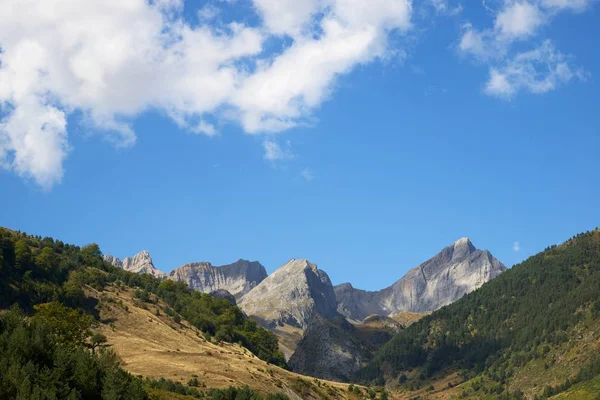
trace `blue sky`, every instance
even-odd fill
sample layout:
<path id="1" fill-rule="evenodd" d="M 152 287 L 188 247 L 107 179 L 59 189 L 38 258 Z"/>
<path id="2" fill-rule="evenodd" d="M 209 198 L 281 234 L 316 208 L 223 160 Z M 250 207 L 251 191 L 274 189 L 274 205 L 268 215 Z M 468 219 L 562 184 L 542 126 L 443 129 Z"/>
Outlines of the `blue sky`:
<path id="1" fill-rule="evenodd" d="M 81 245 L 96 241 L 104 251 L 122 258 L 147 248 L 159 268 L 166 271 L 191 261 L 209 261 L 218 266 L 242 258 L 261 261 L 270 272 L 291 258 L 308 258 L 329 273 L 334 283 L 349 281 L 365 290 L 382 288 L 463 235 L 510 266 L 548 246 L 600 225 L 598 158 L 599 151 L 600 59 L 595 38 L 600 37 L 598 6 L 594 1 L 564 0 L 466 2 L 373 0 L 367 12 L 349 14 L 348 4 L 360 8 L 364 0 L 311 0 L 299 6 L 293 1 L 184 2 L 163 0 L 151 4 L 133 0 L 123 19 L 100 18 L 105 9 L 91 1 L 87 23 L 70 26 L 61 16 L 73 11 L 76 0 L 55 1 L 55 13 L 25 16 L 12 0 L 0 5 L 0 15 L 23 23 L 16 29 L 0 19 L 0 96 L 2 119 L 0 123 L 0 225 Z M 153 29 L 174 31 L 167 41 L 138 35 Z M 65 23 L 79 40 L 74 45 L 61 30 Z M 99 33 L 119 32 L 116 42 Z M 177 68 L 167 61 L 177 56 Z M 138 46 L 119 48 L 121 42 Z"/>

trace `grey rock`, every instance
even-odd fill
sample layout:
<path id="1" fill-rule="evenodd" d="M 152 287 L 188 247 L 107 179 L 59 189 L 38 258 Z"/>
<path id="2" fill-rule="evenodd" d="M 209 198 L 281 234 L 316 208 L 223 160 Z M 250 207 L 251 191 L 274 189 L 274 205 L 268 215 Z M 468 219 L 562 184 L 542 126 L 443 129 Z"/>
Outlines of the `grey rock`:
<path id="1" fill-rule="evenodd" d="M 231 294 L 238 300 L 245 294 L 262 282 L 267 276 L 266 269 L 258 262 L 252 262 L 241 259 L 234 263 L 222 266 L 214 266 L 208 262 L 195 262 L 186 264 L 172 271 L 168 274 L 168 278 L 177 281 L 184 281 L 193 289 L 206 293 L 214 292 L 221 289 L 225 290 Z"/>
<path id="2" fill-rule="evenodd" d="M 107 262 L 118 268 L 121 268 L 122 270 L 123 266 L 122 261 L 118 258 L 114 257 L 111 255 L 103 255 L 103 259 Z"/>
<path id="3" fill-rule="evenodd" d="M 325 318 L 318 313 L 314 313 L 308 326 L 294 353 L 288 361 L 288 365 L 292 371 L 305 375 L 336 381 L 348 382 L 355 373 L 367 362 L 371 359 L 372 351 L 358 337 L 357 328 L 351 324 L 343 317 L 332 318 Z"/>
<path id="4" fill-rule="evenodd" d="M 265 325 L 272 327 L 286 324 L 298 328 L 305 329 L 314 313 L 318 313 L 327 318 L 337 317 L 336 306 L 336 300 L 334 290 L 328 275 L 314 264 L 304 259 L 292 259 L 266 278 L 257 286 L 243 297 L 239 303 L 240 308 L 248 315 L 255 317 Z"/>
<path id="5" fill-rule="evenodd" d="M 236 300 L 234 296 L 231 293 L 224 289 L 218 289 L 218 290 L 211 292 L 210 293 L 211 296 L 219 299 L 223 299 L 228 301 L 234 305 L 236 305 Z"/>
<path id="6" fill-rule="evenodd" d="M 336 286 L 335 291 L 338 304 L 338 311 L 349 319 L 360 321 L 372 314 L 387 315 L 397 312 L 416 312 L 421 313 L 435 310 L 459 299 L 464 295 L 476 289 L 506 270 L 505 266 L 491 255 L 489 251 L 476 249 L 468 238 L 462 238 L 444 249 L 434 257 L 408 272 L 405 276 L 389 287 L 379 291 L 366 291 L 354 288 L 351 284 L 347 283 Z"/>
<path id="7" fill-rule="evenodd" d="M 131 257 L 127 257 L 122 261 L 119 259 L 110 255 L 103 256 L 104 260 L 118 267 L 130 272 L 144 274 L 149 274 L 159 278 L 164 278 L 165 274 L 156 268 L 148 251 L 144 250 Z"/>

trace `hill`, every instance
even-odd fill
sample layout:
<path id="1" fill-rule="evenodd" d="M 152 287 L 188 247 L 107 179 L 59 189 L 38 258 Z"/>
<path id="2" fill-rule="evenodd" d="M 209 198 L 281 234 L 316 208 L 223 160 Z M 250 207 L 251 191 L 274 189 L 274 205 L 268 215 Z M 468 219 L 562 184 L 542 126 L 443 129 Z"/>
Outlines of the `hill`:
<path id="1" fill-rule="evenodd" d="M 575 237 L 559 246 L 553 246 L 517 265 L 458 301 L 419 320 L 397 335 L 379 350 L 372 363 L 360 373 L 360 377 L 366 380 L 412 388 L 433 384 L 443 377 L 460 371 L 463 381 L 458 392 L 464 397 L 491 395 L 519 398 L 541 396 L 549 397 L 568 390 L 576 382 L 584 380 L 580 375 L 584 369 L 594 365 L 594 355 L 600 346 L 600 232 L 596 230 Z M 586 379 L 595 374 L 587 372 Z"/>
<path id="2" fill-rule="evenodd" d="M 271 393 L 283 393 L 291 399 L 299 399 L 309 394 L 312 398 L 323 398 L 328 396 L 328 392 L 335 393 L 335 397 L 341 399 L 351 399 L 355 397 L 347 390 L 349 385 L 307 378 L 263 361 L 239 344 L 220 341 L 207 336 L 184 319 L 178 321 L 167 314 L 168 305 L 154 295 L 142 302 L 136 295 L 135 290 L 123 285 L 116 284 L 107 286 L 101 292 L 89 287 L 86 291 L 90 297 L 97 299 L 101 323 L 96 329 L 107 337 L 107 345 L 119 355 L 125 369 L 135 375 L 139 375 L 157 380 L 162 378 L 185 384 L 197 378 L 197 387 L 224 389 L 231 387 L 248 387 L 263 395 Z"/>

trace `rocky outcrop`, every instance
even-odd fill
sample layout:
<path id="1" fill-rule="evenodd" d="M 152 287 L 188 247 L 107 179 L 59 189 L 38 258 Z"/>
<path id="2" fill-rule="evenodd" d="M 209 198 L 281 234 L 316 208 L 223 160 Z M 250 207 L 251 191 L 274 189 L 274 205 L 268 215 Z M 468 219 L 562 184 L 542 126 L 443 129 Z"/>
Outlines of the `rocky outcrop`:
<path id="1" fill-rule="evenodd" d="M 476 249 L 468 238 L 462 238 L 444 249 L 434 257 L 408 272 L 405 276 L 391 286 L 379 291 L 372 292 L 356 289 L 349 283 L 336 286 L 335 290 L 339 312 L 352 320 L 360 321 L 372 314 L 387 315 L 404 311 L 421 313 L 435 310 L 456 301 L 464 295 L 476 289 L 506 270 L 505 266 L 491 255 L 489 251 Z"/>
<path id="2" fill-rule="evenodd" d="M 209 293 L 211 296 L 219 299 L 223 299 L 229 301 L 231 304 L 236 305 L 236 300 L 234 296 L 226 290 L 224 289 L 219 289 L 217 290 Z"/>
<path id="3" fill-rule="evenodd" d="M 120 259 L 117 258 L 112 256 L 113 255 L 104 255 L 103 257 L 104 261 L 108 262 L 109 263 L 118 268 L 123 268 L 123 265 Z"/>
<path id="4" fill-rule="evenodd" d="M 206 262 L 195 262 L 186 264 L 172 271 L 168 274 L 168 278 L 177 281 L 185 281 L 191 288 L 205 293 L 209 293 L 220 290 L 225 290 L 230 293 L 238 300 L 245 294 L 262 282 L 267 276 L 265 268 L 258 262 L 252 262 L 241 259 L 234 263 L 222 266 L 214 266 L 210 263 Z"/>
<path id="5" fill-rule="evenodd" d="M 164 278 L 165 274 L 156 268 L 149 253 L 145 249 L 132 257 L 127 257 L 122 261 L 115 257 L 108 255 L 103 256 L 104 260 L 118 267 L 130 272 L 144 274 L 149 274 L 159 278 Z"/>
<path id="6" fill-rule="evenodd" d="M 314 264 L 304 259 L 292 259 L 266 278 L 257 286 L 243 297 L 239 303 L 240 308 L 248 315 L 255 317 L 268 327 L 274 328 L 277 324 L 281 326 L 285 324 L 298 328 L 305 329 L 314 313 L 318 313 L 326 318 L 336 317 L 336 300 L 334 290 L 328 275 Z"/>
<path id="7" fill-rule="evenodd" d="M 341 315 L 333 318 L 325 318 L 319 314 L 315 313 L 289 361 L 288 365 L 292 371 L 311 376 L 331 380 L 349 382 L 364 365 L 370 361 L 377 350 L 391 339 L 393 335 L 404 329 L 399 323 L 387 317 L 373 315 L 367 318 L 363 323 L 353 324 Z"/>
<path id="8" fill-rule="evenodd" d="M 294 353 L 288 361 L 288 365 L 292 371 L 305 375 L 336 381 L 348 381 L 371 357 L 372 351 L 357 337 L 356 328 L 341 316 L 333 319 L 328 319 L 315 312 L 312 317 L 303 337 L 299 343 Z"/>

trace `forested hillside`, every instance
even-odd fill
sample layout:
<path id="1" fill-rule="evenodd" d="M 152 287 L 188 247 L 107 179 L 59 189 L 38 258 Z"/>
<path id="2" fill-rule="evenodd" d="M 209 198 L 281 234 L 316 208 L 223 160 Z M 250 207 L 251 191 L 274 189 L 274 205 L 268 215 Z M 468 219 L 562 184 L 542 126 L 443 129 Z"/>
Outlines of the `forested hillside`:
<path id="1" fill-rule="evenodd" d="M 553 246 L 517 265 L 455 303 L 439 310 L 412 325 L 381 348 L 372 363 L 361 372 L 360 378 L 366 381 L 411 383 L 418 385 L 422 380 L 459 370 L 466 380 L 478 375 L 484 376 L 488 386 L 487 391 L 508 396 L 508 384 L 516 369 L 571 340 L 572 330 L 575 326 L 596 321 L 600 315 L 600 230 L 580 234 L 560 246 Z M 582 368 L 578 381 L 600 372 L 594 367 L 597 363 L 592 362 Z M 562 387 L 548 387 L 539 395 L 547 397 L 569 388 L 574 382 L 568 382 Z M 520 392 L 516 391 L 509 396 L 520 397 Z"/>
<path id="2" fill-rule="evenodd" d="M 230 302 L 193 291 L 185 284 L 159 280 L 151 276 L 133 274 L 114 267 L 102 260 L 102 255 L 97 245 L 91 245 L 80 248 L 49 238 L 36 237 L 0 228 L 0 310 L 5 310 L 0 315 L 0 398 L 35 399 L 147 399 L 149 391 L 164 391 L 214 399 L 261 398 L 249 389 L 201 391 L 166 381 L 150 381 L 131 376 L 120 367 L 115 354 L 102 348 L 102 344 L 106 339 L 100 335 L 92 335 L 92 328 L 99 323 L 96 301 L 83 293 L 86 285 L 101 290 L 108 284 L 117 283 L 136 288 L 136 295 L 142 301 L 147 301 L 152 294 L 170 306 L 165 310 L 176 319 L 185 318 L 209 337 L 214 336 L 216 340 L 239 342 L 259 357 L 274 364 L 285 365 L 285 360 L 279 351 L 276 336 L 259 327 Z"/>

